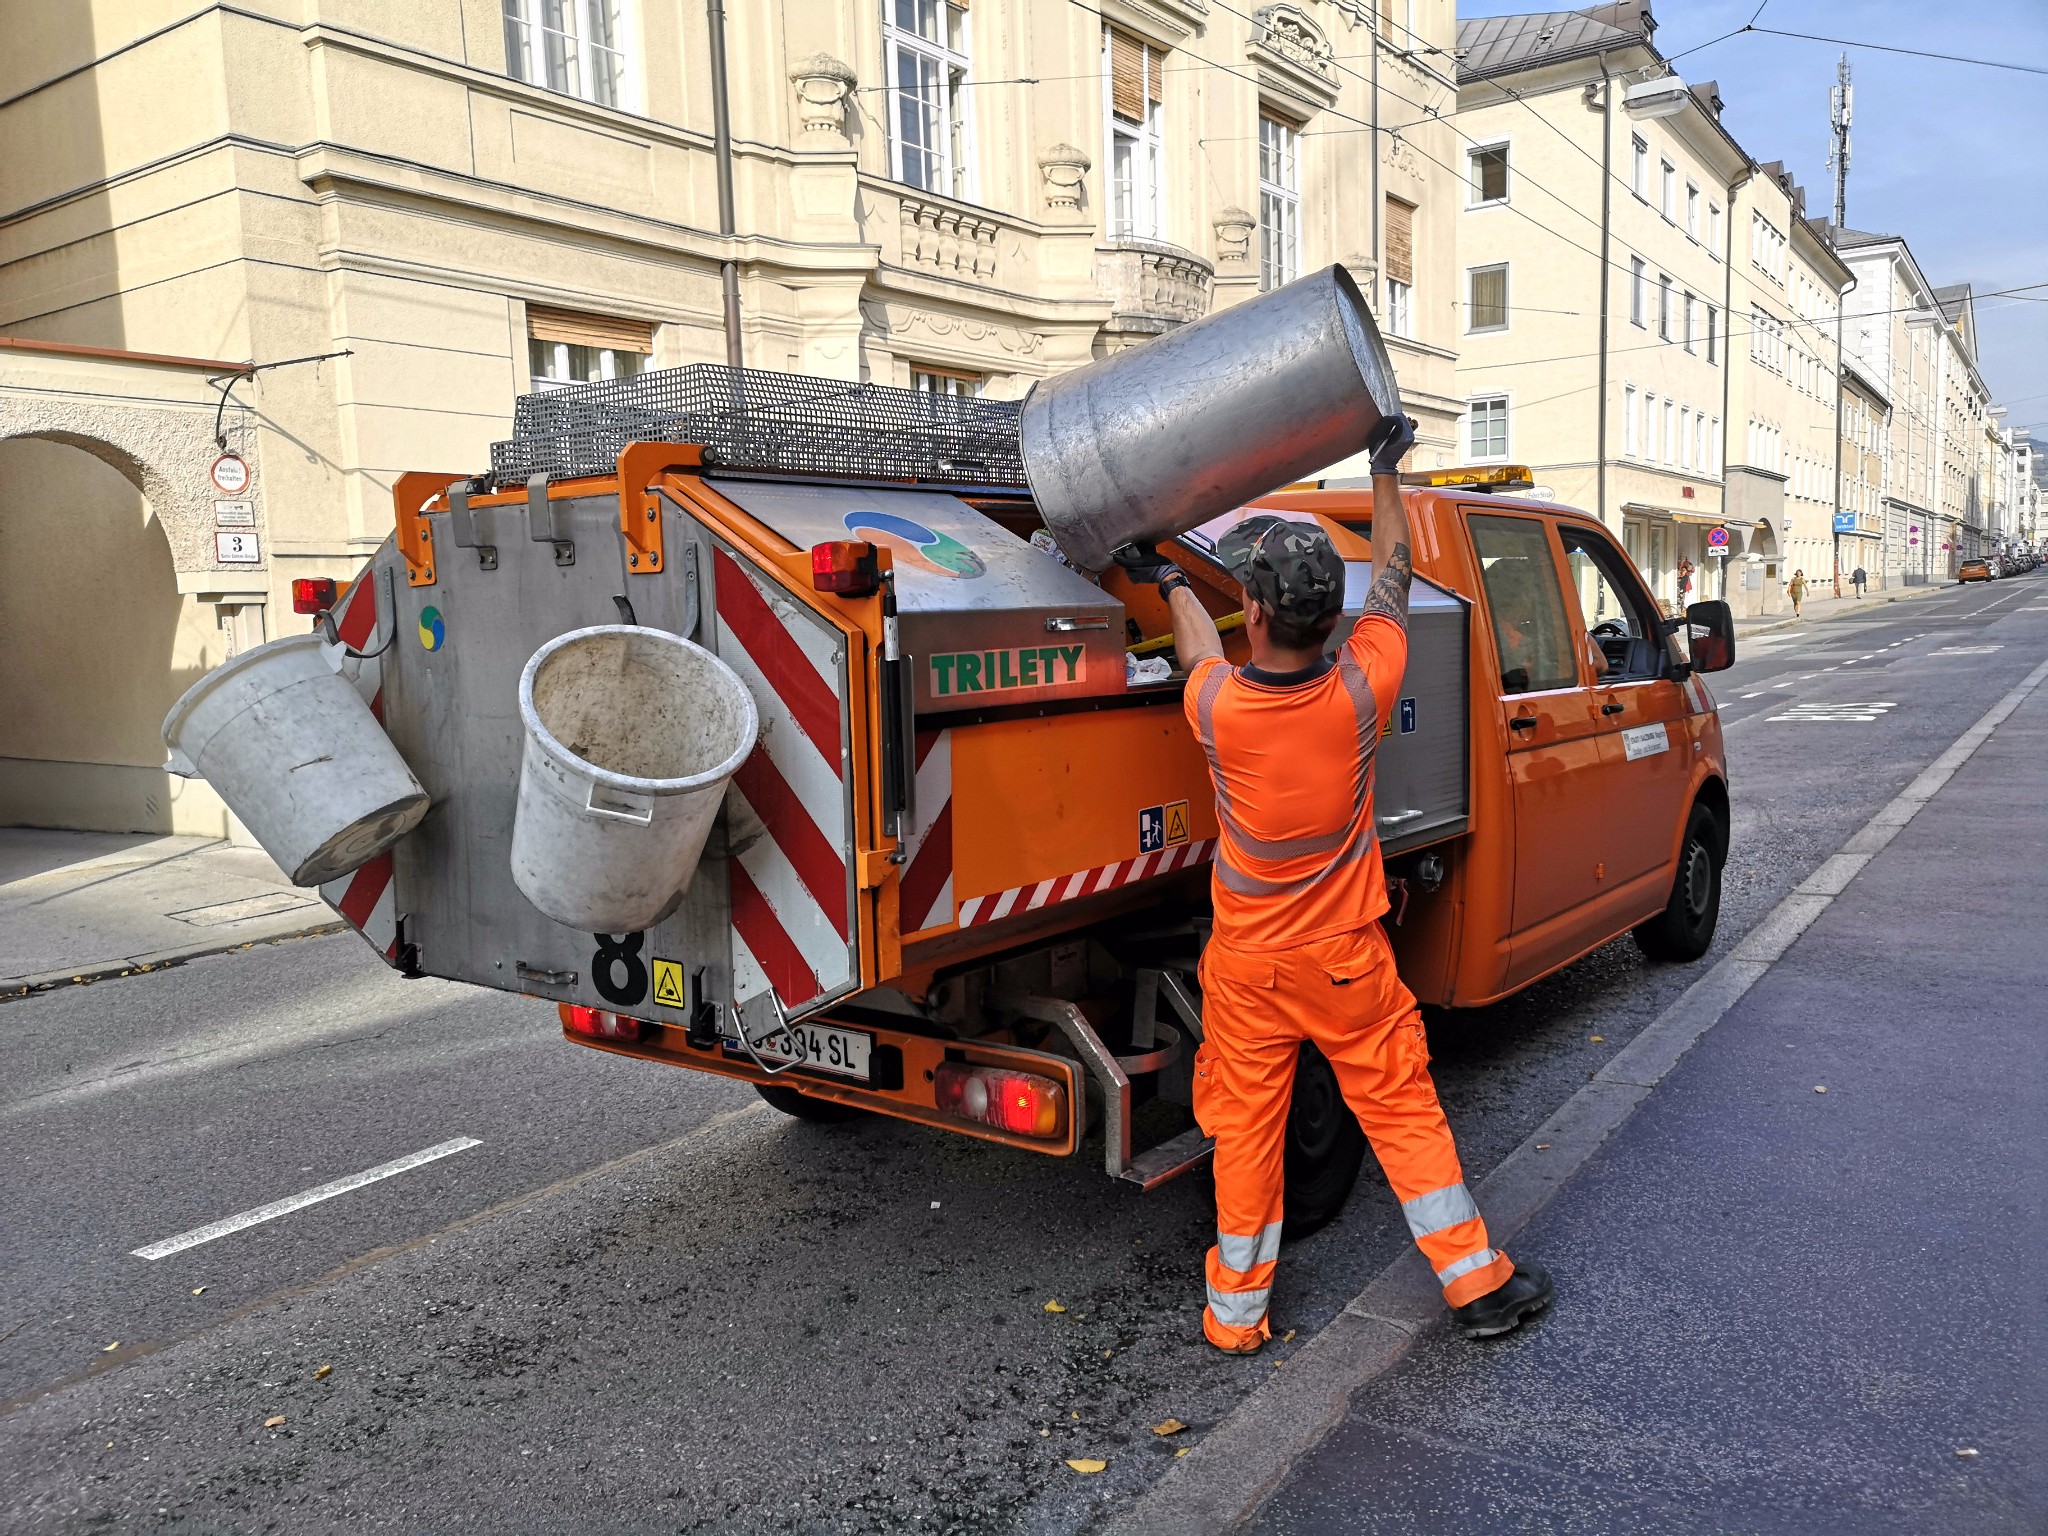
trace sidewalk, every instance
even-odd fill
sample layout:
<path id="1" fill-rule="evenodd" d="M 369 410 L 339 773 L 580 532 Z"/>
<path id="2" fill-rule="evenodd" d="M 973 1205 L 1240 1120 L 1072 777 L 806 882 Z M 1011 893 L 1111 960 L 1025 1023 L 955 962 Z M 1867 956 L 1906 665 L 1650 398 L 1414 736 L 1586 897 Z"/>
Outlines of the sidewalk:
<path id="1" fill-rule="evenodd" d="M 1243 1529 L 1269 1533 L 1718 1533 L 2041 1532 L 2048 1515 L 2048 1340 L 2040 1262 L 2048 1247 L 2048 1074 L 2039 934 L 2037 834 L 2015 832 L 2011 809 L 2038 799 L 2048 747 L 2048 687 L 2036 688 L 1864 867 L 1807 884 L 1840 892 L 1510 1244 L 1553 1270 L 1559 1298 L 1551 1312 L 1512 1337 L 1480 1346 L 1429 1327 L 1395 1367 L 1370 1380 Z"/>
<path id="2" fill-rule="evenodd" d="M 146 969 L 241 946 L 336 927 L 340 919 L 311 891 L 297 889 L 260 849 L 236 847 L 218 839 L 0 828 L 0 1000 L 45 988 Z"/>
<path id="3" fill-rule="evenodd" d="M 1736 622 L 1737 638 L 1790 627 L 1795 624 L 1809 624 L 1864 612 L 1880 614 L 1888 604 L 1919 599 L 1955 590 L 1956 582 L 1943 580 L 1923 586 L 1894 588 L 1882 591 L 1870 590 L 1860 601 L 1845 587 L 1844 597 L 1812 596 L 1803 604 L 1801 619 L 1794 620 L 1787 599 L 1783 612 L 1750 618 L 1739 618 Z M 1814 592 L 1826 590 L 1821 584 L 1816 584 Z"/>

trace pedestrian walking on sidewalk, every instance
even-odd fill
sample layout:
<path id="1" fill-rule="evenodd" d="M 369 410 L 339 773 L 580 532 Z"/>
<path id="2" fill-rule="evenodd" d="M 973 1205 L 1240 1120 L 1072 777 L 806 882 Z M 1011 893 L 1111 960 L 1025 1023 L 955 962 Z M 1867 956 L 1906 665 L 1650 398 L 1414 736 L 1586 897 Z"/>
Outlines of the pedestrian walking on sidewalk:
<path id="1" fill-rule="evenodd" d="M 1788 587 L 1788 594 L 1793 606 L 1795 620 L 1801 617 L 1802 604 L 1808 588 L 1808 584 L 1802 568 L 1794 572 Z"/>
<path id="2" fill-rule="evenodd" d="M 1863 595 L 1867 579 L 1867 572 L 1859 565 L 1852 573 L 1851 580 L 1856 599 L 1860 601 Z"/>
<path id="3" fill-rule="evenodd" d="M 1333 657 L 1323 650 L 1343 607 L 1345 567 L 1322 528 L 1262 514 L 1244 518 L 1217 543 L 1217 556 L 1241 585 L 1250 663 L 1226 664 L 1216 626 L 1180 571 L 1143 548 L 1121 560 L 1136 580 L 1157 580 L 1171 607 L 1177 653 L 1188 673 L 1185 707 L 1208 756 L 1221 830 L 1212 878 L 1214 932 L 1202 958 L 1205 1037 L 1195 1059 L 1194 1109 L 1203 1131 L 1216 1138 L 1217 1241 L 1206 1257 L 1205 1337 L 1225 1352 L 1252 1353 L 1269 1337 L 1268 1305 L 1282 1236 L 1285 1134 L 1295 1073 L 1304 1043 L 1320 1048 L 1375 1151 L 1460 1328 L 1471 1338 L 1508 1332 L 1552 1299 L 1549 1276 L 1496 1250 L 1469 1190 L 1430 1075 L 1424 1026 L 1378 919 L 1389 907 L 1374 814 L 1374 751 L 1405 672 L 1412 551 L 1396 467 L 1415 439 L 1412 420 L 1392 418 L 1372 444 L 1375 578 L 1354 631 Z"/>

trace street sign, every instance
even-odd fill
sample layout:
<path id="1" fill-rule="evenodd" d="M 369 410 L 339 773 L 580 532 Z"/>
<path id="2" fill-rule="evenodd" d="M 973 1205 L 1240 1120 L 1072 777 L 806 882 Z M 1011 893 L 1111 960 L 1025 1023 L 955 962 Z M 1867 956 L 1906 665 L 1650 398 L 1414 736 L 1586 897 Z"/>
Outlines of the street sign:
<path id="1" fill-rule="evenodd" d="M 235 453 L 227 452 L 216 458 L 210 469 L 210 476 L 213 484 L 224 496 L 233 497 L 239 496 L 249 488 L 253 476 L 245 460 Z"/>
<path id="2" fill-rule="evenodd" d="M 1707 536 L 1707 542 L 1710 552 L 1725 553 L 1729 542 L 1729 534 L 1727 528 L 1718 526 L 1709 529 Z"/>
<path id="3" fill-rule="evenodd" d="M 221 564 L 261 564 L 261 557 L 258 536 L 254 532 L 218 531 L 216 535 L 216 557 Z"/>
<path id="4" fill-rule="evenodd" d="M 217 527 L 228 528 L 249 528 L 255 525 L 253 502 L 246 500 L 215 500 L 214 505 Z"/>
<path id="5" fill-rule="evenodd" d="M 1852 512 L 1836 512 L 1833 519 L 1833 532 L 1838 533 L 1852 533 L 1856 531 L 1856 514 Z"/>

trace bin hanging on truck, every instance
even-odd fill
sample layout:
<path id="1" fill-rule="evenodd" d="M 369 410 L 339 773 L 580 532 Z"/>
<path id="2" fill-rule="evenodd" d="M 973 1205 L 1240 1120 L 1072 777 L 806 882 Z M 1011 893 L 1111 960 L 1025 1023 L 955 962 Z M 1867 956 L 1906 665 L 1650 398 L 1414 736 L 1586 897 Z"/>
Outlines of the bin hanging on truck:
<path id="1" fill-rule="evenodd" d="M 1351 451 L 1398 398 L 1371 319 L 1347 275 L 1334 268 L 1146 345 L 1044 385 L 1019 405 L 707 364 L 526 396 L 485 474 L 406 473 L 395 486 L 396 532 L 318 627 L 323 647 L 430 803 L 413 824 L 389 817 L 320 892 L 394 967 L 555 1000 L 569 1041 L 750 1081 L 777 1107 L 810 1120 L 879 1112 L 1041 1153 L 1075 1156 L 1098 1125 L 1106 1171 L 1149 1188 L 1202 1161 L 1210 1148 L 1187 1114 L 1216 820 L 1205 760 L 1184 721 L 1181 673 L 1150 681 L 1138 660 L 1172 656 L 1165 605 L 1106 560 L 1130 538 L 1166 539 L 1226 631 L 1240 599 L 1210 551 L 1245 502 L 1325 524 L 1346 561 L 1351 615 L 1371 582 L 1370 491 L 1338 485 L 1271 493 Z M 1409 675 L 1379 751 L 1378 812 L 1405 978 L 1425 1002 L 1488 1002 L 1633 927 L 1672 957 L 1710 941 L 1729 824 L 1718 724 L 1699 672 L 1733 659 L 1725 606 L 1694 605 L 1690 660 L 1597 520 L 1487 488 L 1497 471 L 1408 491 L 1416 541 Z M 1313 1049 L 1305 1049 L 1290 1130 L 1290 1222 L 1325 1220 L 1348 1193 L 1364 1144 Z M 1597 589 L 1610 633 L 1554 623 Z M 281 784 L 320 748 L 301 740 L 273 764 Z M 1508 651 L 1542 659 L 1541 677 L 1502 672 Z M 1146 500 L 1147 478 L 1172 473 L 1175 493 Z"/>

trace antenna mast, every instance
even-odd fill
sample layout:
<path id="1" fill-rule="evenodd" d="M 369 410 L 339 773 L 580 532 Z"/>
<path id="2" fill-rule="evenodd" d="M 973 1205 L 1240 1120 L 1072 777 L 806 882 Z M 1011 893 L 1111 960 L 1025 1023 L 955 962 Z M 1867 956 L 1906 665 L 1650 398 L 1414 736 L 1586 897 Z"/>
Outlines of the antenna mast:
<path id="1" fill-rule="evenodd" d="M 1833 224 L 1839 229 L 1845 226 L 1846 184 L 1850 160 L 1850 132 L 1853 104 L 1853 89 L 1848 57 L 1844 52 L 1838 60 L 1838 82 L 1831 92 L 1832 147 L 1828 162 L 1834 172 Z"/>

